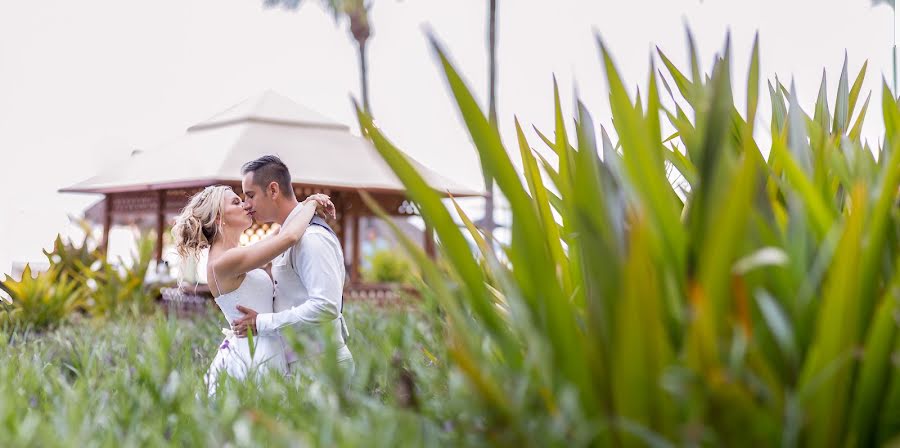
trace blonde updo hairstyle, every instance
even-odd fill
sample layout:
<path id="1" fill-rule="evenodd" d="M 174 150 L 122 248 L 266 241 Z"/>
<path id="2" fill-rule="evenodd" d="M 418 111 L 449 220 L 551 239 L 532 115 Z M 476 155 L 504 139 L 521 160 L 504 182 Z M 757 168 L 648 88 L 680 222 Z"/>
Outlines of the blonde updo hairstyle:
<path id="1" fill-rule="evenodd" d="M 176 219 L 172 232 L 177 252 L 183 259 L 191 258 L 198 259 L 204 249 L 208 249 L 222 230 L 222 219 L 226 194 L 232 188 L 227 186 L 210 186 L 193 196 Z"/>

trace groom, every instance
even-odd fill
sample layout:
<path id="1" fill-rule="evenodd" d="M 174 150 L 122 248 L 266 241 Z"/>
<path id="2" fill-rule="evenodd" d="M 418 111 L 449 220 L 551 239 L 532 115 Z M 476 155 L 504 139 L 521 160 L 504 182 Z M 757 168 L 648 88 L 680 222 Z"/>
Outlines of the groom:
<path id="1" fill-rule="evenodd" d="M 255 310 L 237 306 L 245 316 L 231 323 L 237 336 L 245 337 L 248 330 L 256 334 L 269 334 L 291 326 L 298 332 L 311 333 L 320 340 L 324 339 L 328 326 L 332 327 L 339 367 L 352 375 L 355 368 L 352 355 L 346 344 L 347 331 L 342 314 L 342 297 L 345 273 L 343 254 L 339 240 L 333 231 L 322 218 L 316 216 L 299 242 L 272 261 L 272 276 L 275 284 L 274 313 L 258 314 Z M 242 168 L 242 186 L 245 196 L 245 209 L 260 223 L 276 222 L 282 225 L 296 216 L 301 209 L 293 191 L 290 174 L 285 164 L 277 156 L 267 155 L 247 163 Z M 323 343 L 314 347 L 307 347 L 307 355 L 321 354 Z M 290 349 L 287 356 L 289 365 L 299 359 Z"/>

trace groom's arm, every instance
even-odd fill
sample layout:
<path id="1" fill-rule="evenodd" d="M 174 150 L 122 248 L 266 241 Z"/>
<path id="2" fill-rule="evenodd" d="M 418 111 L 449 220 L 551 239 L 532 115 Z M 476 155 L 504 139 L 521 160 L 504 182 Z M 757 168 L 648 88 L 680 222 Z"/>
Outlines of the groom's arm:
<path id="1" fill-rule="evenodd" d="M 306 287 L 309 297 L 303 304 L 277 313 L 264 313 L 256 316 L 256 327 L 259 334 L 271 333 L 285 326 L 299 324 L 316 325 L 334 320 L 339 317 L 343 290 L 343 275 L 342 262 L 335 252 L 335 243 L 328 240 L 333 237 L 329 234 L 315 232 L 306 234 L 292 252 L 294 270 Z"/>

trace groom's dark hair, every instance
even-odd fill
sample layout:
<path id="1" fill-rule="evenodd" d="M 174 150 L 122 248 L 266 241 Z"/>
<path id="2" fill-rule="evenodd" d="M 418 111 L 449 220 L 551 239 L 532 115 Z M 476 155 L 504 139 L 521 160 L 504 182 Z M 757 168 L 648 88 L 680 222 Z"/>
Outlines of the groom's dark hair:
<path id="1" fill-rule="evenodd" d="M 295 196 L 291 184 L 291 176 L 287 167 L 276 155 L 266 155 L 244 164 L 241 171 L 243 175 L 250 173 L 254 174 L 253 179 L 254 183 L 264 190 L 266 189 L 271 182 L 277 182 L 283 196 L 288 197 Z"/>

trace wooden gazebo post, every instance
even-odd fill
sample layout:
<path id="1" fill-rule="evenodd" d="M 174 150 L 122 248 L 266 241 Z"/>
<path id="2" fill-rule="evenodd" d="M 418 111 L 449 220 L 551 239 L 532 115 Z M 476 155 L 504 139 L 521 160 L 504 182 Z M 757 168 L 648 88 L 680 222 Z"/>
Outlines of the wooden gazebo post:
<path id="1" fill-rule="evenodd" d="M 156 258 L 157 264 L 162 263 L 163 249 L 164 240 L 163 238 L 163 234 L 165 226 L 165 212 L 166 190 L 158 190 L 157 213 L 157 217 L 156 228 L 157 232 L 156 251 Z"/>
<path id="2" fill-rule="evenodd" d="M 360 229 L 360 223 L 361 211 L 358 202 L 356 205 L 355 211 L 351 213 L 350 219 L 352 224 L 352 235 L 353 241 L 352 245 L 351 268 L 351 281 L 354 285 L 360 283 L 360 272 L 361 250 L 360 246 L 361 242 Z"/>
<path id="3" fill-rule="evenodd" d="M 108 252 L 109 238 L 112 223 L 113 201 L 113 194 L 107 194 L 104 201 L 103 230 L 103 234 L 101 242 L 101 249 L 105 257 Z"/>

